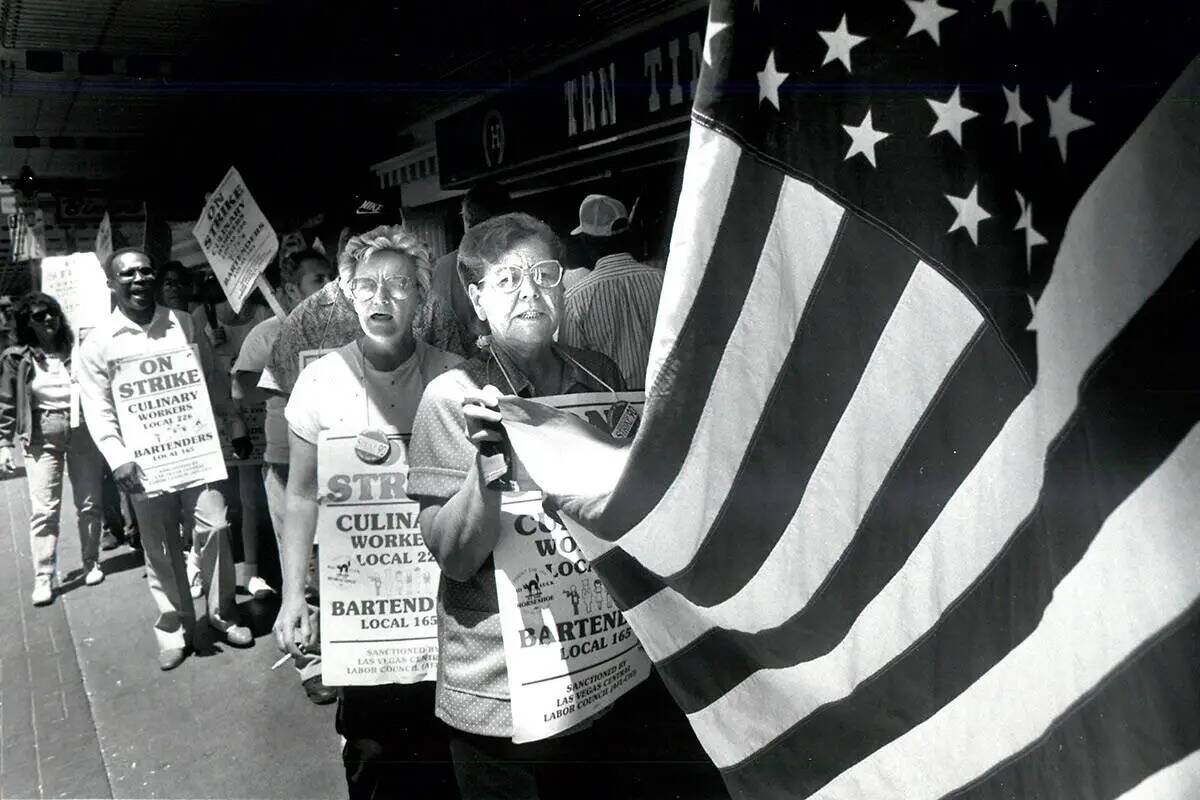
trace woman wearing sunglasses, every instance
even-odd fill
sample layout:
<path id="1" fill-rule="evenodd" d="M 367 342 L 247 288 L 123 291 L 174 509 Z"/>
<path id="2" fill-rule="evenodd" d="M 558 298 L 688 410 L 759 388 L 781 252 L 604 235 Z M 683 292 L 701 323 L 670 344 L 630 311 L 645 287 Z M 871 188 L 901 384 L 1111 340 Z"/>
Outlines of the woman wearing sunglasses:
<path id="1" fill-rule="evenodd" d="M 285 410 L 289 431 L 289 464 L 283 542 L 283 599 L 274 628 L 279 647 L 298 658 L 319 651 L 317 618 L 306 604 L 305 587 L 319 511 L 317 473 L 319 437 L 324 432 L 354 436 L 408 434 L 425 385 L 462 360 L 415 339 L 412 323 L 429 293 L 431 266 L 426 248 L 401 226 L 381 226 L 348 240 L 339 259 L 339 279 L 357 314 L 363 335 L 301 371 Z M 452 778 L 445 766 L 445 738 L 432 714 L 433 692 L 429 682 L 405 686 L 391 685 L 342 688 L 338 705 L 337 730 L 346 740 L 343 756 L 351 798 L 410 795 L 435 798 L 452 793 Z M 412 764 L 428 762 L 426 771 L 415 775 Z"/>
<path id="2" fill-rule="evenodd" d="M 19 437 L 24 447 L 31 506 L 30 532 L 35 574 L 32 603 L 39 606 L 52 602 L 57 585 L 57 547 L 60 523 L 64 466 L 72 486 L 82 553 L 84 582 L 91 587 L 104 581 L 104 574 L 98 562 L 101 522 L 102 458 L 84 424 L 71 427 L 72 396 L 76 391 L 71 374 L 73 335 L 55 298 L 35 291 L 21 299 L 15 312 L 17 344 L 0 354 L 0 474 L 14 471 L 13 443 Z"/>
<path id="3" fill-rule="evenodd" d="M 562 308 L 563 244 L 545 223 L 524 213 L 498 216 L 469 229 L 458 251 L 459 268 L 476 315 L 490 330 L 479 355 L 433 382 L 426 391 L 413 429 L 408 491 L 421 502 L 420 525 L 426 543 L 443 571 L 439 594 L 439 667 L 436 714 L 452 728 L 450 749 L 462 798 L 543 798 L 569 794 L 576 798 L 595 786 L 579 781 L 579 761 L 588 761 L 595 749 L 592 735 L 578 733 L 526 744 L 515 745 L 492 554 L 500 535 L 500 493 L 489 486 L 483 464 L 502 439 L 496 400 L 501 394 L 533 397 L 624 389 L 618 368 L 604 355 L 555 344 Z"/>

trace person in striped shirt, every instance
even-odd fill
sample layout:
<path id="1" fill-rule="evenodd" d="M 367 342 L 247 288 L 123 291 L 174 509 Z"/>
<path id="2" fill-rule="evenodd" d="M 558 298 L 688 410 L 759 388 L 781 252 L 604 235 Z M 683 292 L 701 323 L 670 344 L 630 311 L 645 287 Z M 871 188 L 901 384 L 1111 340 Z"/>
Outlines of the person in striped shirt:
<path id="1" fill-rule="evenodd" d="M 584 199 L 579 210 L 580 224 L 572 232 L 596 261 L 592 272 L 566 290 L 563 321 L 559 333 L 560 341 L 569 346 L 597 351 L 611 358 L 619 367 L 626 385 L 632 389 L 644 388 L 649 350 L 663 281 L 663 271 L 636 261 L 631 254 L 633 236 L 629 228 L 629 214 L 620 200 L 604 195 L 591 194 Z"/>

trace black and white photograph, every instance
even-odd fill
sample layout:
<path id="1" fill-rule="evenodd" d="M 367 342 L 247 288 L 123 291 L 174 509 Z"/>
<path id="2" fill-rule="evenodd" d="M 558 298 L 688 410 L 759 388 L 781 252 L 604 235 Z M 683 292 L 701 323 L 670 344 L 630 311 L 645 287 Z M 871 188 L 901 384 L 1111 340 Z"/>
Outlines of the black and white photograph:
<path id="1" fill-rule="evenodd" d="M 1200 4 L 1166 0 L 0 0 L 0 800 L 1197 800 L 1200 796 Z"/>

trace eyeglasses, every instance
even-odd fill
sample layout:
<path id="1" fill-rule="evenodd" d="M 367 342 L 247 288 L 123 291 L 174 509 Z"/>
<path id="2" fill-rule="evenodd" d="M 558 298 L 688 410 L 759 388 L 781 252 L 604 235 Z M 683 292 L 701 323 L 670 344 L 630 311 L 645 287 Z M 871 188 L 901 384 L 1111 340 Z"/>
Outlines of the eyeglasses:
<path id="1" fill-rule="evenodd" d="M 391 299 L 399 301 L 408 299 L 414 281 L 408 276 L 401 275 L 386 278 L 383 282 L 384 294 Z M 351 295 L 357 302 L 367 302 L 376 296 L 380 284 L 375 278 L 367 277 L 358 277 L 351 280 L 349 285 Z"/>
<path id="2" fill-rule="evenodd" d="M 526 275 L 530 277 L 534 284 L 543 289 L 550 289 L 558 286 L 561 282 L 563 274 L 563 267 L 559 261 L 552 259 L 537 262 L 526 267 L 519 267 L 511 265 L 502 265 L 494 268 L 490 275 L 490 283 L 501 292 L 510 293 L 517 291 L 521 286 Z"/>
<path id="3" fill-rule="evenodd" d="M 130 283 L 139 278 L 150 279 L 154 279 L 158 273 L 153 266 L 146 266 L 144 267 L 119 271 L 115 277 L 118 282 L 125 283 Z"/>
<path id="4" fill-rule="evenodd" d="M 43 309 L 30 314 L 31 319 L 38 322 L 45 322 L 58 318 L 58 313 L 48 309 Z"/>

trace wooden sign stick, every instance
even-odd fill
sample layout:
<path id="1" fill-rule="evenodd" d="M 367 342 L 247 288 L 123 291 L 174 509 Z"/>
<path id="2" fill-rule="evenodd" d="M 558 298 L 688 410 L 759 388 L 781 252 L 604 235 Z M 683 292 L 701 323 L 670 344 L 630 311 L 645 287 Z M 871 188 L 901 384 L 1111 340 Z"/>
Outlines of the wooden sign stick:
<path id="1" fill-rule="evenodd" d="M 275 295 L 269 283 L 264 276 L 260 275 L 256 280 L 255 285 L 265 298 L 272 310 L 279 319 L 286 319 L 287 315 Z"/>

